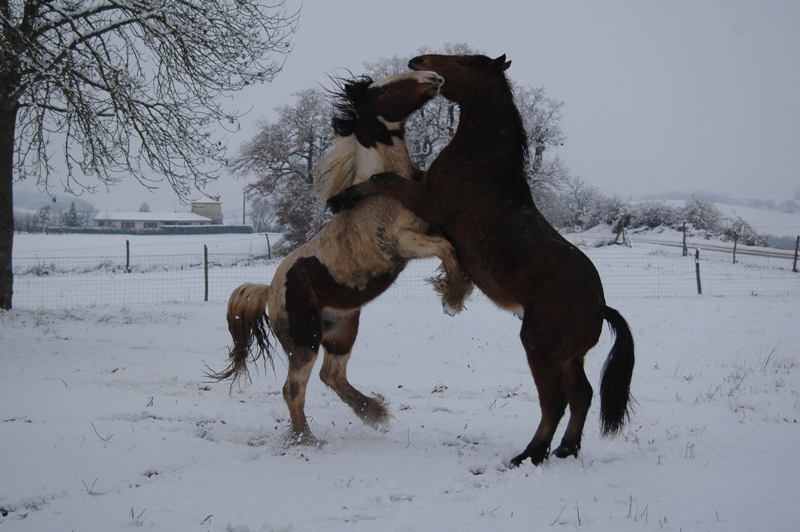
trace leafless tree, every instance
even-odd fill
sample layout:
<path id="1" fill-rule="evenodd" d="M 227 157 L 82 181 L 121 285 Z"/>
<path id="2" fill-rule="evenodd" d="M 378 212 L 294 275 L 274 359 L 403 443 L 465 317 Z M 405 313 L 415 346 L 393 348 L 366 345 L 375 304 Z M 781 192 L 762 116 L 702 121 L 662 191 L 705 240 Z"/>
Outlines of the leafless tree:
<path id="1" fill-rule="evenodd" d="M 333 107 L 321 88 L 312 88 L 295 93 L 295 104 L 277 107 L 278 117 L 275 122 L 260 122 L 256 136 L 244 144 L 233 161 L 233 169 L 241 176 L 253 176 L 257 179 L 245 188 L 248 194 L 252 198 L 268 197 L 275 209 L 278 221 L 286 230 L 286 239 L 290 247 L 302 244 L 315 235 L 327 220 L 322 204 L 315 198 L 313 190 L 317 166 L 321 158 L 333 145 L 331 122 Z"/>
<path id="2" fill-rule="evenodd" d="M 254 231 L 259 233 L 262 232 L 274 231 L 277 226 L 277 216 L 274 208 L 265 197 L 257 197 L 251 201 L 249 216 Z"/>
<path id="3" fill-rule="evenodd" d="M 248 85 L 270 80 L 280 71 L 300 14 L 287 12 L 280 0 L 272 7 L 255 0 L 164 1 L 160 0 L 0 0 L 0 308 L 12 308 L 11 254 L 13 242 L 12 181 L 35 178 L 42 190 L 61 184 L 66 191 L 77 193 L 100 186 L 111 186 L 130 174 L 148 188 L 164 178 L 181 198 L 187 198 L 215 178 L 225 162 L 225 147 L 221 124 L 228 129 L 237 127 L 237 114 L 224 108 L 221 97 Z"/>

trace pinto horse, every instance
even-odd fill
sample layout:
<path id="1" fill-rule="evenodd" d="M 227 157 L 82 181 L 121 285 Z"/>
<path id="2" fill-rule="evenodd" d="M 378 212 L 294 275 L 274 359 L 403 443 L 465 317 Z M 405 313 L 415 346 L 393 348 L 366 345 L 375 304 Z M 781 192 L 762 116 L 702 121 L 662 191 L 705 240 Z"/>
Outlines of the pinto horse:
<path id="1" fill-rule="evenodd" d="M 409 61 L 411 70 L 432 70 L 447 79 L 439 94 L 460 106 L 460 119 L 454 138 L 430 166 L 423 182 L 410 181 L 394 174 L 380 174 L 339 194 L 327 202 L 334 212 L 357 206 L 360 199 L 377 192 L 388 193 L 443 234 L 456 248 L 460 262 L 470 279 L 499 307 L 512 311 L 523 320 L 520 335 L 540 398 L 541 420 L 531 441 L 524 451 L 510 461 L 516 467 L 529 457 L 536 466 L 549 456 L 552 439 L 568 405 L 571 414 L 562 441 L 553 453 L 558 457 L 577 456 L 593 392 L 584 370 L 585 354 L 597 343 L 605 319 L 617 337 L 603 368 L 600 389 L 602 435 L 618 434 L 628 417 L 631 399 L 630 385 L 634 363 L 634 343 L 628 324 L 617 311 L 606 305 L 601 280 L 592 262 L 548 223 L 534 204 L 524 170 L 528 152 L 528 140 L 505 73 L 510 64 L 504 57 L 423 55 Z"/>
<path id="2" fill-rule="evenodd" d="M 291 427 L 285 436 L 289 444 L 319 444 L 308 425 L 304 410 L 306 387 L 321 345 L 325 351 L 320 377 L 368 425 L 378 427 L 390 416 L 381 399 L 366 396 L 348 382 L 346 370 L 358 330 L 361 307 L 388 289 L 410 259 L 436 256 L 441 259 L 444 273 L 433 280 L 434 288 L 442 297 L 444 308 L 454 313 L 461 310 L 472 289 L 472 284 L 464 277 L 452 245 L 444 237 L 427 235 L 428 225 L 389 196 L 376 195 L 352 210 L 337 215 L 311 240 L 293 251 L 279 265 L 270 284 L 243 284 L 234 291 L 229 300 L 227 318 L 234 345 L 230 352 L 228 369 L 210 375 L 218 380 L 232 378 L 232 385 L 247 372 L 247 362 L 263 358 L 272 362 L 273 348 L 268 334 L 273 331 L 288 357 L 288 374 L 282 391 L 290 413 Z M 374 82 L 367 77 L 340 83 L 341 91 L 335 95 L 336 114 L 333 121 L 336 147 L 323 158 L 318 169 L 317 187 L 328 197 L 379 172 L 389 171 L 409 181 L 415 176 L 404 138 L 404 125 L 408 116 L 438 94 L 443 79 L 435 73 L 419 71 L 391 76 Z"/>

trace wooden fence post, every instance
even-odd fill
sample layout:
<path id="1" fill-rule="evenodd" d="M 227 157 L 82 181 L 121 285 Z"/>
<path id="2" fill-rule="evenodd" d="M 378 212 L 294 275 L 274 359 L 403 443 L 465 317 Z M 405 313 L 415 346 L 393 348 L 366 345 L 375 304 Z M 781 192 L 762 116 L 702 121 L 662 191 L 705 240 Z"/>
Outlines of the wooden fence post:
<path id="1" fill-rule="evenodd" d="M 270 244 L 269 237 L 268 233 L 265 232 L 266 242 L 267 240 L 268 255 L 268 259 L 271 259 L 271 248 Z"/>
<path id="2" fill-rule="evenodd" d="M 130 274 L 130 247 L 129 240 L 126 240 L 126 266 L 125 271 Z"/>
<path id="3" fill-rule="evenodd" d="M 800 248 L 800 235 L 798 235 L 796 239 L 796 243 L 794 256 L 793 267 L 792 271 L 796 273 L 798 272 L 797 268 L 798 256 L 798 251 Z"/>
<path id="4" fill-rule="evenodd" d="M 683 224 L 682 231 L 683 235 L 682 250 L 682 256 L 686 256 L 688 255 L 688 251 L 686 243 L 686 221 L 684 221 Z"/>
<path id="5" fill-rule="evenodd" d="M 733 257 L 733 264 L 736 264 L 736 255 L 738 239 L 738 232 L 734 230 L 734 236 Z"/>
<path id="6" fill-rule="evenodd" d="M 209 287 L 208 278 L 208 252 L 207 245 L 204 245 L 204 278 L 205 290 L 204 301 L 208 303 L 208 291 Z"/>
<path id="7" fill-rule="evenodd" d="M 696 249 L 695 258 L 695 271 L 696 275 L 697 291 L 698 295 L 702 295 L 701 278 L 700 272 L 699 249 Z"/>

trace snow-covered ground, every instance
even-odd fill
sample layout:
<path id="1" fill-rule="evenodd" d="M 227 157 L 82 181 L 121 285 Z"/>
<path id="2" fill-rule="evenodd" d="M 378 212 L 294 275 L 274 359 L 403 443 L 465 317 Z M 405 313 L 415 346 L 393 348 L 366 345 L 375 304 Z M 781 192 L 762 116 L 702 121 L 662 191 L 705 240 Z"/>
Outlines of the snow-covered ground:
<path id="1" fill-rule="evenodd" d="M 24 305 L 0 315 L 0 447 L 4 459 L 0 481 L 0 530 L 228 530 L 242 532 L 277 530 L 506 530 L 585 529 L 601 531 L 650 530 L 789 531 L 800 521 L 800 426 L 800 335 L 797 327 L 800 305 L 797 297 L 733 296 L 639 297 L 609 293 L 609 302 L 630 321 L 638 350 L 632 390 L 637 411 L 620 438 L 600 439 L 596 400 L 590 413 L 580 459 L 551 459 L 540 467 L 507 468 L 508 460 L 528 444 L 539 418 L 537 394 L 518 338 L 519 320 L 477 296 L 457 318 L 446 317 L 433 296 L 388 294 L 365 308 L 349 372 L 350 380 L 363 391 L 384 396 L 395 419 L 386 433 L 367 428 L 315 377 L 309 387 L 306 409 L 313 431 L 328 442 L 323 448 L 285 448 L 282 442 L 288 416 L 280 391 L 285 375 L 284 361 L 253 375 L 253 383 L 242 391 L 204 379 L 205 363 L 216 370 L 224 367 L 228 343 L 224 300 L 143 305 L 101 304 L 48 309 Z M 595 389 L 612 338 L 606 332 L 587 358 L 587 373 Z M 657 270 L 659 253 L 651 249 L 649 262 L 627 261 L 623 277 Z M 629 253 L 625 247 L 603 248 L 592 260 Z M 750 266 L 755 280 L 763 270 Z M 422 284 L 415 276 L 405 282 Z"/>

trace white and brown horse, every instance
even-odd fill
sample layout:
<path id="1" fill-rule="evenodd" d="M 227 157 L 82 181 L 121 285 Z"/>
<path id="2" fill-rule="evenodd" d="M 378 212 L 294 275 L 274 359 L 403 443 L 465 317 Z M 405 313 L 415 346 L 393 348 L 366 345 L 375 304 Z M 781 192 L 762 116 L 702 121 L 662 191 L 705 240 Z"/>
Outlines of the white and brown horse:
<path id="1" fill-rule="evenodd" d="M 314 444 L 318 442 L 310 430 L 304 411 L 306 388 L 321 345 L 325 353 L 319 377 L 367 424 L 377 427 L 390 416 L 381 400 L 365 396 L 348 382 L 346 370 L 358 329 L 361 307 L 388 289 L 410 259 L 437 256 L 442 260 L 443 275 L 435 280 L 434 287 L 441 296 L 445 309 L 459 312 L 473 285 L 464 277 L 452 246 L 444 237 L 427 235 L 428 225 L 389 196 L 375 195 L 349 211 L 338 214 L 310 241 L 290 253 L 279 266 L 270 284 L 244 284 L 234 291 L 229 301 L 227 319 L 234 343 L 228 369 L 212 375 L 218 379 L 232 378 L 234 382 L 247 373 L 246 362 L 264 357 L 272 361 L 273 347 L 269 342 L 269 331 L 273 330 L 288 358 L 288 375 L 282 392 L 291 416 L 291 427 L 287 433 L 287 443 Z M 444 80 L 434 72 L 411 72 L 373 81 L 366 77 L 342 83 L 336 97 L 336 115 L 332 121 L 337 145 L 321 162 L 316 183 L 326 199 L 376 173 L 390 171 L 407 179 L 414 179 L 414 172 L 404 138 L 404 125 L 407 117 L 436 95 Z"/>

